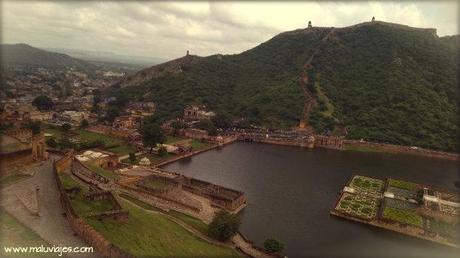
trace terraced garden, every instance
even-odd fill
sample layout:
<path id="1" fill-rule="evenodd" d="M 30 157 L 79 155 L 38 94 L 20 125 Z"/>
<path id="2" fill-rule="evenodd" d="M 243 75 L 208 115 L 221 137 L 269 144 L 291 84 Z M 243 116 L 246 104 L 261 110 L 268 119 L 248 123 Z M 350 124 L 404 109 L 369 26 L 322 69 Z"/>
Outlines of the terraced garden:
<path id="1" fill-rule="evenodd" d="M 165 180 L 155 179 L 151 179 L 143 182 L 143 185 L 146 187 L 156 190 L 161 190 L 171 185 L 170 183 L 163 181 Z"/>
<path id="2" fill-rule="evenodd" d="M 103 168 L 95 164 L 93 164 L 90 162 L 86 162 L 85 164 L 90 170 L 103 177 L 109 179 L 115 180 L 117 177 L 117 175 L 113 172 L 109 170 Z"/>
<path id="3" fill-rule="evenodd" d="M 383 189 L 384 184 L 383 180 L 376 179 L 368 177 L 356 175 L 353 178 L 349 185 L 349 186 L 362 193 L 375 196 L 380 196 L 381 193 Z"/>
<path id="4" fill-rule="evenodd" d="M 356 217 L 367 220 L 370 220 L 375 218 L 377 214 L 379 202 L 378 198 L 369 197 L 371 196 L 352 194 L 348 193 L 344 193 L 336 206 L 336 210 L 351 216 Z"/>
<path id="5" fill-rule="evenodd" d="M 114 206 L 112 202 L 108 200 L 96 200 L 90 201 L 86 200 L 85 195 L 88 191 L 88 190 L 80 186 L 80 184 L 73 179 L 69 174 L 61 173 L 59 176 L 61 180 L 63 186 L 66 190 L 77 187 L 80 189 L 79 191 L 68 195 L 69 195 L 70 202 L 76 213 L 81 216 L 86 216 L 92 213 L 98 213 L 113 210 Z"/>
<path id="6" fill-rule="evenodd" d="M 392 187 L 403 189 L 410 191 L 415 191 L 421 187 L 417 184 L 410 182 L 400 180 L 392 179 L 388 179 L 388 185 Z"/>
<path id="7" fill-rule="evenodd" d="M 416 204 L 405 201 L 402 201 L 397 199 L 393 199 L 385 198 L 384 203 L 384 207 L 389 207 L 398 209 L 409 210 L 416 210 L 414 209 L 418 206 Z"/>
<path id="8" fill-rule="evenodd" d="M 414 226 L 419 227 L 423 227 L 423 218 L 414 211 L 405 209 L 401 209 L 390 207 L 385 207 L 383 211 L 382 216 L 384 219 L 395 221 L 400 223 Z"/>

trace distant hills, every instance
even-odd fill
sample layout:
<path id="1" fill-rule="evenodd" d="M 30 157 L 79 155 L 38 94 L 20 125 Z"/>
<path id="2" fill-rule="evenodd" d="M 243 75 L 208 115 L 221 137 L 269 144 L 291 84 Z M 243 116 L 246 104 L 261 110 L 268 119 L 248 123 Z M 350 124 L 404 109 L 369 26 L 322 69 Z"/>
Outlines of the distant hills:
<path id="1" fill-rule="evenodd" d="M 309 118 L 308 123 L 319 133 L 333 132 L 336 125 L 345 125 L 348 131 L 348 138 L 417 146 L 450 151 L 459 151 L 458 108 L 459 104 L 458 69 L 459 36 L 437 37 L 435 29 L 420 29 L 407 26 L 376 21 L 363 23 L 343 28 L 325 28 L 317 27 L 301 29 L 282 33 L 254 48 L 236 55 L 215 55 L 206 57 L 188 56 L 146 69 L 125 78 L 114 87 L 112 94 L 121 94 L 129 98 L 152 100 L 156 103 L 158 116 L 165 119 L 179 116 L 184 106 L 193 103 L 201 103 L 218 112 L 227 112 L 236 117 L 244 117 L 254 123 L 271 127 L 289 127 L 297 125 L 302 115 L 307 96 L 314 99 L 312 109 L 307 109 Z"/>
<path id="2" fill-rule="evenodd" d="M 105 51 L 97 51 L 77 49 L 57 48 L 45 48 L 45 50 L 59 53 L 63 53 L 76 58 L 87 61 L 101 62 L 112 63 L 118 63 L 135 65 L 139 67 L 146 67 L 162 63 L 166 61 L 165 59 L 145 56 L 136 56 L 119 54 L 111 52 Z"/>
<path id="3" fill-rule="evenodd" d="M 72 68 L 80 70 L 91 70 L 95 68 L 94 65 L 79 59 L 71 57 L 69 55 L 47 51 L 24 44 L 2 44 L 0 46 L 2 66 L 9 67 L 20 67 L 24 68 L 41 67 L 56 69 L 65 69 Z"/>

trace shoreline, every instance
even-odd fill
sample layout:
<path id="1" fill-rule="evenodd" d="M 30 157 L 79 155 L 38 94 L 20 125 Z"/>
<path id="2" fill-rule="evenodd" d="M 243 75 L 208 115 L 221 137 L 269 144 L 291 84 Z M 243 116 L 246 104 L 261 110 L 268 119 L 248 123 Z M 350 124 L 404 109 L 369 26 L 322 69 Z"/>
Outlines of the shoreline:
<path id="1" fill-rule="evenodd" d="M 391 231 L 394 232 L 411 237 L 413 237 L 424 240 L 428 241 L 453 248 L 460 248 L 460 245 L 450 242 L 448 242 L 444 239 L 430 237 L 422 234 L 422 230 L 417 230 L 420 232 L 413 232 L 409 230 L 405 230 L 398 226 L 390 223 L 385 223 L 381 221 L 368 221 L 357 218 L 343 214 L 339 212 L 333 208 L 330 210 L 330 214 L 339 218 L 355 222 L 356 223 L 360 223 Z M 415 227 L 410 227 L 413 228 Z"/>
<path id="2" fill-rule="evenodd" d="M 343 142 L 344 147 L 341 149 L 344 151 L 374 152 L 388 153 L 395 154 L 408 154 L 432 158 L 445 159 L 455 161 L 460 161 L 460 153 L 454 153 L 435 150 L 416 147 L 415 148 L 410 146 L 390 144 L 383 143 L 362 141 L 356 140 L 351 140 L 345 139 Z"/>
<path id="3" fill-rule="evenodd" d="M 264 144 L 295 147 L 313 149 L 317 148 L 324 149 L 329 149 L 339 151 L 345 151 L 371 153 L 376 152 L 380 153 L 412 155 L 416 156 L 454 161 L 460 161 L 460 153 L 452 153 L 428 149 L 420 148 L 413 149 L 411 146 L 398 145 L 382 143 L 353 140 L 344 139 L 342 149 L 323 147 L 325 146 L 317 146 L 310 148 L 304 144 L 292 142 L 264 141 L 247 141 L 234 138 L 221 144 L 215 144 L 209 147 L 200 150 L 192 151 L 192 152 L 169 159 L 152 166 L 155 167 L 160 168 L 180 160 L 187 158 L 218 148 L 222 148 L 226 145 L 236 142 Z"/>
<path id="4" fill-rule="evenodd" d="M 188 158 L 199 154 L 213 149 L 219 148 L 237 141 L 237 139 L 229 139 L 231 140 L 225 142 L 221 144 L 215 144 L 211 146 L 207 147 L 203 149 L 190 152 L 183 155 L 180 155 L 167 160 L 166 160 L 154 165 L 153 167 L 160 168 L 166 165 L 173 163 L 182 159 Z"/>

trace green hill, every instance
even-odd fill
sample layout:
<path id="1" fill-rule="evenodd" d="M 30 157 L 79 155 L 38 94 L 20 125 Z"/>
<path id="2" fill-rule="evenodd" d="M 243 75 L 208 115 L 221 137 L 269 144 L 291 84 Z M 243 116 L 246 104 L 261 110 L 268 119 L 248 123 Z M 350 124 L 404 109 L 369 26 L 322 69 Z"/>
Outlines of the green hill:
<path id="1" fill-rule="evenodd" d="M 227 112 L 237 117 L 245 117 L 256 123 L 270 127 L 289 127 L 297 125 L 301 116 L 306 96 L 299 83 L 301 72 L 308 74 L 307 94 L 314 98 L 316 104 L 310 112 L 310 123 L 318 133 L 331 132 L 338 121 L 348 128 L 348 138 L 409 145 L 452 151 L 459 151 L 457 118 L 458 98 L 457 70 L 459 45 L 457 37 L 437 37 L 434 29 L 419 29 L 401 25 L 379 22 L 368 22 L 345 28 L 308 28 L 282 33 L 252 49 L 236 55 L 217 55 L 206 57 L 187 56 L 164 64 L 143 70 L 114 86 L 113 94 L 120 94 L 136 99 L 147 99 L 155 101 L 159 116 L 165 118 L 180 116 L 183 106 L 192 103 L 201 103 L 218 112 Z M 303 67 L 312 56 L 310 66 Z"/>
<path id="2" fill-rule="evenodd" d="M 0 44 L 0 50 L 2 54 L 1 59 L 2 66 L 16 68 L 14 67 L 25 68 L 36 68 L 41 67 L 45 68 L 63 70 L 71 68 L 82 70 L 90 70 L 95 68 L 95 66 L 84 61 L 71 57 L 67 55 L 43 50 L 26 44 Z"/>

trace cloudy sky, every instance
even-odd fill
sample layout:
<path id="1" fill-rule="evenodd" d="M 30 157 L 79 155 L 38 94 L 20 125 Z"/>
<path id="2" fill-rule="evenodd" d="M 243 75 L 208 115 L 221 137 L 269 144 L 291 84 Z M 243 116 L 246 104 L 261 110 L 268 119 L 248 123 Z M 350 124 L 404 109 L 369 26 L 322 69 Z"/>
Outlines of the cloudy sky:
<path id="1" fill-rule="evenodd" d="M 416 27 L 437 27 L 439 36 L 458 34 L 458 1 L 412 1 L 394 2 L 385 1 L 377 2 L 322 2 L 318 1 L 266 2 L 262 1 L 248 2 L 226 1 L 222 2 L 190 1 L 175 2 L 151 1 L 88 1 L 80 2 L 58 1 L 23 1 L 1 0 L 1 43 L 25 43 L 44 48 L 66 48 L 105 51 L 128 55 L 157 57 L 170 59 L 184 55 L 187 48 L 192 54 L 207 55 L 218 53 L 227 54 L 238 53 L 261 43 L 281 32 L 306 27 L 309 20 L 316 26 L 326 26 L 343 27 L 370 20 L 373 15 L 378 20 L 405 24 Z"/>

